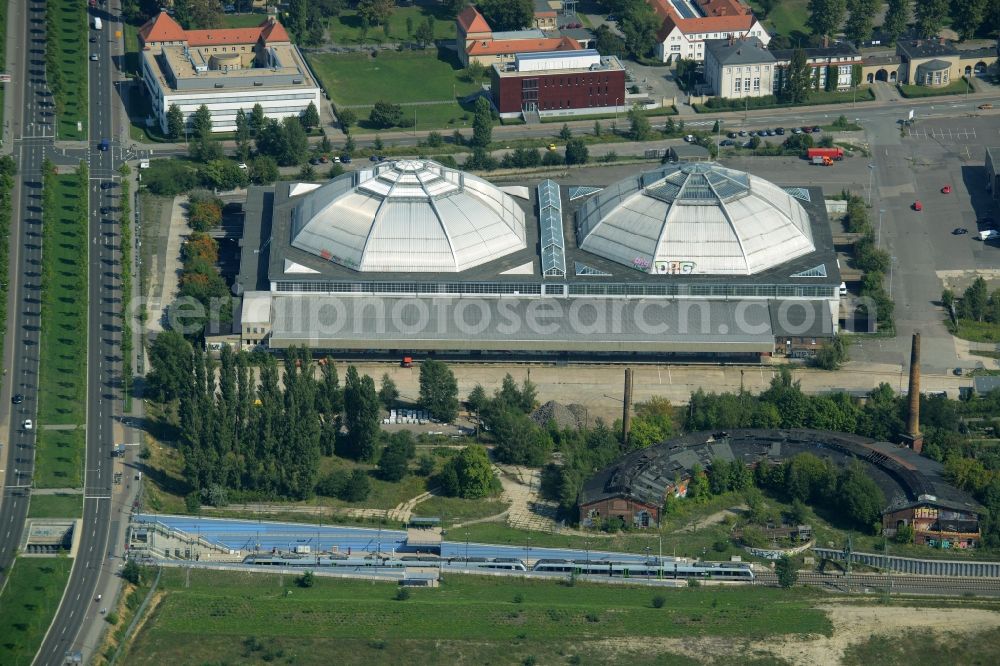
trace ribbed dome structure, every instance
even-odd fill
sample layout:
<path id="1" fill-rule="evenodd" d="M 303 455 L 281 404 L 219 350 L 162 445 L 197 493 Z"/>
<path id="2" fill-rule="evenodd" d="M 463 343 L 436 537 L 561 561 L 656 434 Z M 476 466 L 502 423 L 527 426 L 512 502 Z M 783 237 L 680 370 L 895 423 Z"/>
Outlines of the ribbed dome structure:
<path id="1" fill-rule="evenodd" d="M 491 261 L 526 247 L 526 231 L 523 211 L 511 197 L 482 179 L 431 161 L 406 160 L 382 163 L 371 168 L 343 175 L 304 195 L 292 213 L 292 246 L 359 271 L 399 272 L 459 272 Z"/>
<path id="2" fill-rule="evenodd" d="M 795 198 L 767 180 L 713 163 L 683 163 L 669 166 L 621 181 L 605 189 L 577 211 L 576 224 L 579 246 L 585 250 L 644 272 L 656 274 L 696 274 L 751 275 L 815 251 L 808 214 Z"/>

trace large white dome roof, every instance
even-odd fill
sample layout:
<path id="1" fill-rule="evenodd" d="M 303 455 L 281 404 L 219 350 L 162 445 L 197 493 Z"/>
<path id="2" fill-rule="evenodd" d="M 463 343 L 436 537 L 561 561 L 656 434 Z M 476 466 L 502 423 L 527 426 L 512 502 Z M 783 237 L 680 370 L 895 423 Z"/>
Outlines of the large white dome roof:
<path id="1" fill-rule="evenodd" d="M 343 175 L 304 195 L 292 212 L 292 246 L 359 271 L 401 272 L 459 272 L 491 261 L 526 247 L 525 213 L 511 197 L 482 179 L 431 161 L 408 160 L 382 163 L 371 168 Z"/>
<path id="2" fill-rule="evenodd" d="M 815 251 L 808 213 L 796 199 L 774 184 L 761 178 L 712 163 L 685 163 L 669 166 L 625 180 L 605 189 L 577 212 L 578 245 L 585 250 L 644 272 L 656 274 L 696 274 L 751 275 Z"/>

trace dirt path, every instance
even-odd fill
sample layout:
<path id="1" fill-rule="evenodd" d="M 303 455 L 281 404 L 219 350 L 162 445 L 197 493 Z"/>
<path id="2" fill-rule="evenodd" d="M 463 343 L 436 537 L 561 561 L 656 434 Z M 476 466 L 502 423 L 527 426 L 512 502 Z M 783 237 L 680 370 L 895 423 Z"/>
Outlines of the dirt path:
<path id="1" fill-rule="evenodd" d="M 832 636 L 798 635 L 771 638 L 763 641 L 737 641 L 720 637 L 652 638 L 630 639 L 624 638 L 608 639 L 597 643 L 614 661 L 625 661 L 630 654 L 649 654 L 653 649 L 683 654 L 703 663 L 711 663 L 718 659 L 731 659 L 735 655 L 753 656 L 759 659 L 769 657 L 804 666 L 834 666 L 841 663 L 848 648 L 877 635 L 893 636 L 903 640 L 908 632 L 971 635 L 1000 627 L 1000 613 L 982 609 L 934 608 L 863 606 L 846 603 L 817 606 L 829 615 L 833 628 Z"/>

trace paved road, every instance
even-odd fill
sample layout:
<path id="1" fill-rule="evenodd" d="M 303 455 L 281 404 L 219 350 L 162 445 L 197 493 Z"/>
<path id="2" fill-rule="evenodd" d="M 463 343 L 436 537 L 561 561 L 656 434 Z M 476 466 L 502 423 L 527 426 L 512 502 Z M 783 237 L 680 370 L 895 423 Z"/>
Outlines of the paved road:
<path id="1" fill-rule="evenodd" d="M 14 117 L 9 119 L 14 137 L 14 154 L 19 170 L 14 196 L 11 243 L 8 328 L 5 340 L 9 370 L 0 399 L 7 405 L 13 394 L 23 394 L 23 403 L 10 407 L 6 454 L 3 493 L 0 515 L 0 587 L 6 583 L 6 573 L 13 561 L 21 539 L 29 501 L 29 489 L 34 471 L 35 431 L 23 428 L 25 419 L 36 420 L 40 318 L 41 258 L 41 164 L 51 147 L 53 130 L 50 97 L 45 84 L 44 69 L 44 41 L 33 31 L 44 30 L 44 2 L 32 0 L 27 13 L 20 12 L 11 15 L 24 21 L 18 33 L 22 47 L 13 72 L 13 83 L 7 86 L 7 93 L 14 96 Z"/>
<path id="2" fill-rule="evenodd" d="M 315 550 L 328 550 L 334 546 L 341 552 L 392 552 L 405 544 L 406 533 L 399 530 L 310 525 L 246 520 L 206 518 L 147 514 L 136 514 L 134 522 L 157 522 L 185 533 L 195 538 L 200 537 L 227 548 L 245 550 L 290 550 L 296 545 L 309 545 Z M 534 547 L 530 542 L 517 546 L 471 543 L 455 540 L 443 542 L 441 555 L 458 557 L 511 557 L 534 560 L 541 558 L 577 559 L 630 561 L 644 561 L 646 555 L 579 550 Z M 451 537 L 461 538 L 462 529 L 451 531 Z"/>
<path id="3" fill-rule="evenodd" d="M 89 31 L 98 39 L 89 45 L 91 53 L 98 53 L 98 61 L 89 61 L 89 157 L 90 179 L 89 204 L 89 288 L 87 366 L 87 446 L 84 477 L 84 507 L 80 545 L 63 601 L 36 658 L 36 664 L 59 664 L 66 652 L 83 649 L 77 638 L 84 623 L 100 622 L 99 608 L 93 599 L 101 576 L 110 574 L 106 559 L 110 533 L 118 529 L 112 518 L 112 481 L 113 413 L 120 398 L 120 318 L 121 296 L 119 282 L 118 220 L 115 213 L 101 215 L 101 207 L 116 207 L 119 186 L 103 191 L 100 184 L 114 181 L 120 150 L 98 151 L 97 144 L 103 137 L 113 137 L 114 103 L 112 40 L 115 27 L 104 12 L 105 24 L 103 32 Z"/>

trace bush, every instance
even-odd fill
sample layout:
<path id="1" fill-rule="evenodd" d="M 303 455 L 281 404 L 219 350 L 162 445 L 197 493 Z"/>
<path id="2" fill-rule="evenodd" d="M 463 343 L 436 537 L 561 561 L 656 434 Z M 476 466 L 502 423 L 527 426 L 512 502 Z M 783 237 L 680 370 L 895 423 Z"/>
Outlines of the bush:
<path id="1" fill-rule="evenodd" d="M 108 623 L 112 625 L 116 625 L 119 621 L 119 617 L 117 613 L 113 611 L 106 613 L 104 620 Z"/>
<path id="2" fill-rule="evenodd" d="M 303 574 L 296 578 L 296 583 L 299 587 L 304 588 L 310 588 L 314 586 L 315 581 L 315 577 L 313 571 L 305 571 Z"/>
<path id="3" fill-rule="evenodd" d="M 196 231 L 207 231 L 221 224 L 222 220 L 222 204 L 221 200 L 215 199 L 213 200 L 192 201 L 189 211 L 189 223 L 192 229 Z"/>
<path id="4" fill-rule="evenodd" d="M 407 587 L 400 587 L 397 591 L 395 596 L 395 600 L 400 601 L 404 601 L 410 599 L 411 595 L 411 590 Z"/>
<path id="5" fill-rule="evenodd" d="M 701 586 L 701 582 L 695 578 L 691 578 L 687 580 L 687 586 L 690 588 L 696 588 Z"/>
<path id="6" fill-rule="evenodd" d="M 655 595 L 652 600 L 652 607 L 658 609 L 663 607 L 666 602 L 666 598 L 662 595 Z"/>

